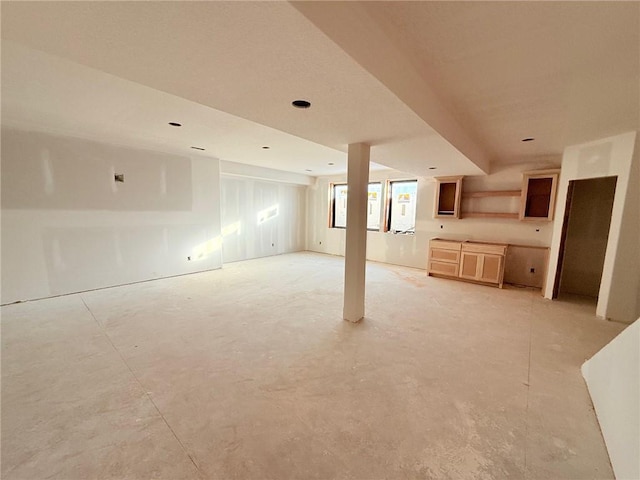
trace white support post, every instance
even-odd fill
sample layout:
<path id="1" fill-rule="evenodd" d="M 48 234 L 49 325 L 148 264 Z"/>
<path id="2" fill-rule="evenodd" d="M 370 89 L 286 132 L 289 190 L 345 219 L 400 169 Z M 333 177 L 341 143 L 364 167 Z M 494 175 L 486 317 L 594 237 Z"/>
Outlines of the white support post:
<path id="1" fill-rule="evenodd" d="M 366 256 L 368 186 L 369 176 L 370 150 L 369 145 L 360 143 L 348 145 L 348 172 L 347 215 L 345 261 L 344 301 L 343 318 L 351 322 L 358 322 L 364 317 Z"/>

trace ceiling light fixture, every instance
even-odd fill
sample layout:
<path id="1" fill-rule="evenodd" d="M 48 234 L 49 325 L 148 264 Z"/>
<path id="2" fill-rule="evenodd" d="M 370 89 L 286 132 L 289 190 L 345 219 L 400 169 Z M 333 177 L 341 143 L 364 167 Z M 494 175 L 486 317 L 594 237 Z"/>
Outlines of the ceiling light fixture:
<path id="1" fill-rule="evenodd" d="M 190 148 L 197 150 L 204 151 L 205 151 L 205 149 L 201 147 L 191 146 Z"/>
<path id="2" fill-rule="evenodd" d="M 305 169 L 306 172 L 312 172 L 312 170 L 310 169 Z"/>
<path id="3" fill-rule="evenodd" d="M 523 142 L 530 142 L 535 140 L 536 139 L 532 137 L 528 137 L 521 140 Z"/>
<path id="4" fill-rule="evenodd" d="M 182 124 L 175 122 L 169 122 L 168 124 L 171 126 L 177 127 L 181 127 L 182 125 Z"/>
<path id="5" fill-rule="evenodd" d="M 304 100 L 295 100 L 291 103 L 294 107 L 302 109 L 306 109 L 310 107 L 311 105 L 312 104 L 308 101 Z"/>
<path id="6" fill-rule="evenodd" d="M 329 166 L 333 166 L 334 164 L 334 162 L 329 162 L 328 164 Z"/>

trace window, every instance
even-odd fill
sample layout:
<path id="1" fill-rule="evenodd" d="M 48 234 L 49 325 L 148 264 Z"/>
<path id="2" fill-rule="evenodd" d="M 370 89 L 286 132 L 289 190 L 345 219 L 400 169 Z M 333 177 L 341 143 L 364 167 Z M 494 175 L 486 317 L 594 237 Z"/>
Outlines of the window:
<path id="1" fill-rule="evenodd" d="M 334 184 L 332 187 L 332 211 L 331 220 L 332 218 L 331 227 L 334 228 L 346 228 L 347 206 L 347 184 Z"/>
<path id="2" fill-rule="evenodd" d="M 331 228 L 346 228 L 347 206 L 347 184 L 332 184 L 331 218 Z M 367 230 L 380 230 L 380 221 L 382 202 L 382 183 L 369 183 L 368 188 L 367 221 Z"/>
<path id="3" fill-rule="evenodd" d="M 382 183 L 370 183 L 368 186 L 368 195 L 367 218 L 367 229 L 378 231 L 380 230 L 380 216 L 382 201 Z"/>
<path id="4" fill-rule="evenodd" d="M 387 230 L 393 233 L 415 233 L 416 203 L 417 205 L 417 180 L 411 180 L 407 181 L 393 181 L 389 182 L 389 187 L 390 191 L 389 198 L 389 206 L 387 222 Z"/>

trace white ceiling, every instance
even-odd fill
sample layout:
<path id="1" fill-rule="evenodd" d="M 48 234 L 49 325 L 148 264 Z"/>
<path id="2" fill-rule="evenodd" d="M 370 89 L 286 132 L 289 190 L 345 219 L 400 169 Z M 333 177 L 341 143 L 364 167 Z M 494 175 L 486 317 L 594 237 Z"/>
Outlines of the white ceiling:
<path id="1" fill-rule="evenodd" d="M 280 131 L 111 75 L 5 40 L 2 46 L 2 123 L 6 126 L 70 135 L 75 137 L 141 148 L 154 149 L 185 155 L 210 156 L 237 162 L 295 172 L 313 176 L 344 172 L 344 154 L 338 150 L 320 145 Z M 182 122 L 182 127 L 176 128 L 167 124 L 173 121 Z M 206 150 L 191 149 L 192 145 Z"/>
<path id="2" fill-rule="evenodd" d="M 441 134 L 446 128 L 434 114 L 433 106 L 417 86 L 427 86 L 465 131 L 479 143 L 492 162 L 509 163 L 526 162 L 536 158 L 561 155 L 564 147 L 640 128 L 640 2 L 570 1 L 483 2 L 437 1 L 375 2 L 295 2 L 295 6 Z M 535 142 L 521 143 L 525 137 L 535 137 Z"/>
<path id="3" fill-rule="evenodd" d="M 2 121 L 110 141 L 194 153 L 190 145 L 206 147 L 206 154 L 229 160 L 315 175 L 344 172 L 347 144 L 366 141 L 372 145 L 372 159 L 381 164 L 420 175 L 479 174 L 489 170 L 489 162 L 508 163 L 560 158 L 564 146 L 640 128 L 640 3 L 576 2 L 247 2 L 2 2 L 2 34 L 3 40 L 2 71 Z M 309 110 L 294 110 L 289 103 L 300 97 L 313 102 Z M 184 123 L 181 129 L 167 127 L 168 120 Z M 535 136 L 535 142 L 521 143 L 521 137 Z"/>

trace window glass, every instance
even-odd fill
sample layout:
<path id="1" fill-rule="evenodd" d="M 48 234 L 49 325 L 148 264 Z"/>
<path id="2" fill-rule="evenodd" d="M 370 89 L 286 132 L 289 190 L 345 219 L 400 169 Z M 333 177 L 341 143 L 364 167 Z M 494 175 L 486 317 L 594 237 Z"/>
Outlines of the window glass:
<path id="1" fill-rule="evenodd" d="M 389 211 L 389 230 L 393 233 L 415 233 L 415 225 L 417 198 L 417 180 L 401 181 L 390 182 L 390 203 L 391 207 Z"/>
<path id="2" fill-rule="evenodd" d="M 382 183 L 370 183 L 368 186 L 368 195 L 367 218 L 367 229 L 372 230 L 380 230 L 380 215 L 382 203 Z"/>
<path id="3" fill-rule="evenodd" d="M 337 184 L 333 186 L 333 223 L 332 227 L 346 228 L 347 206 L 347 184 Z"/>

